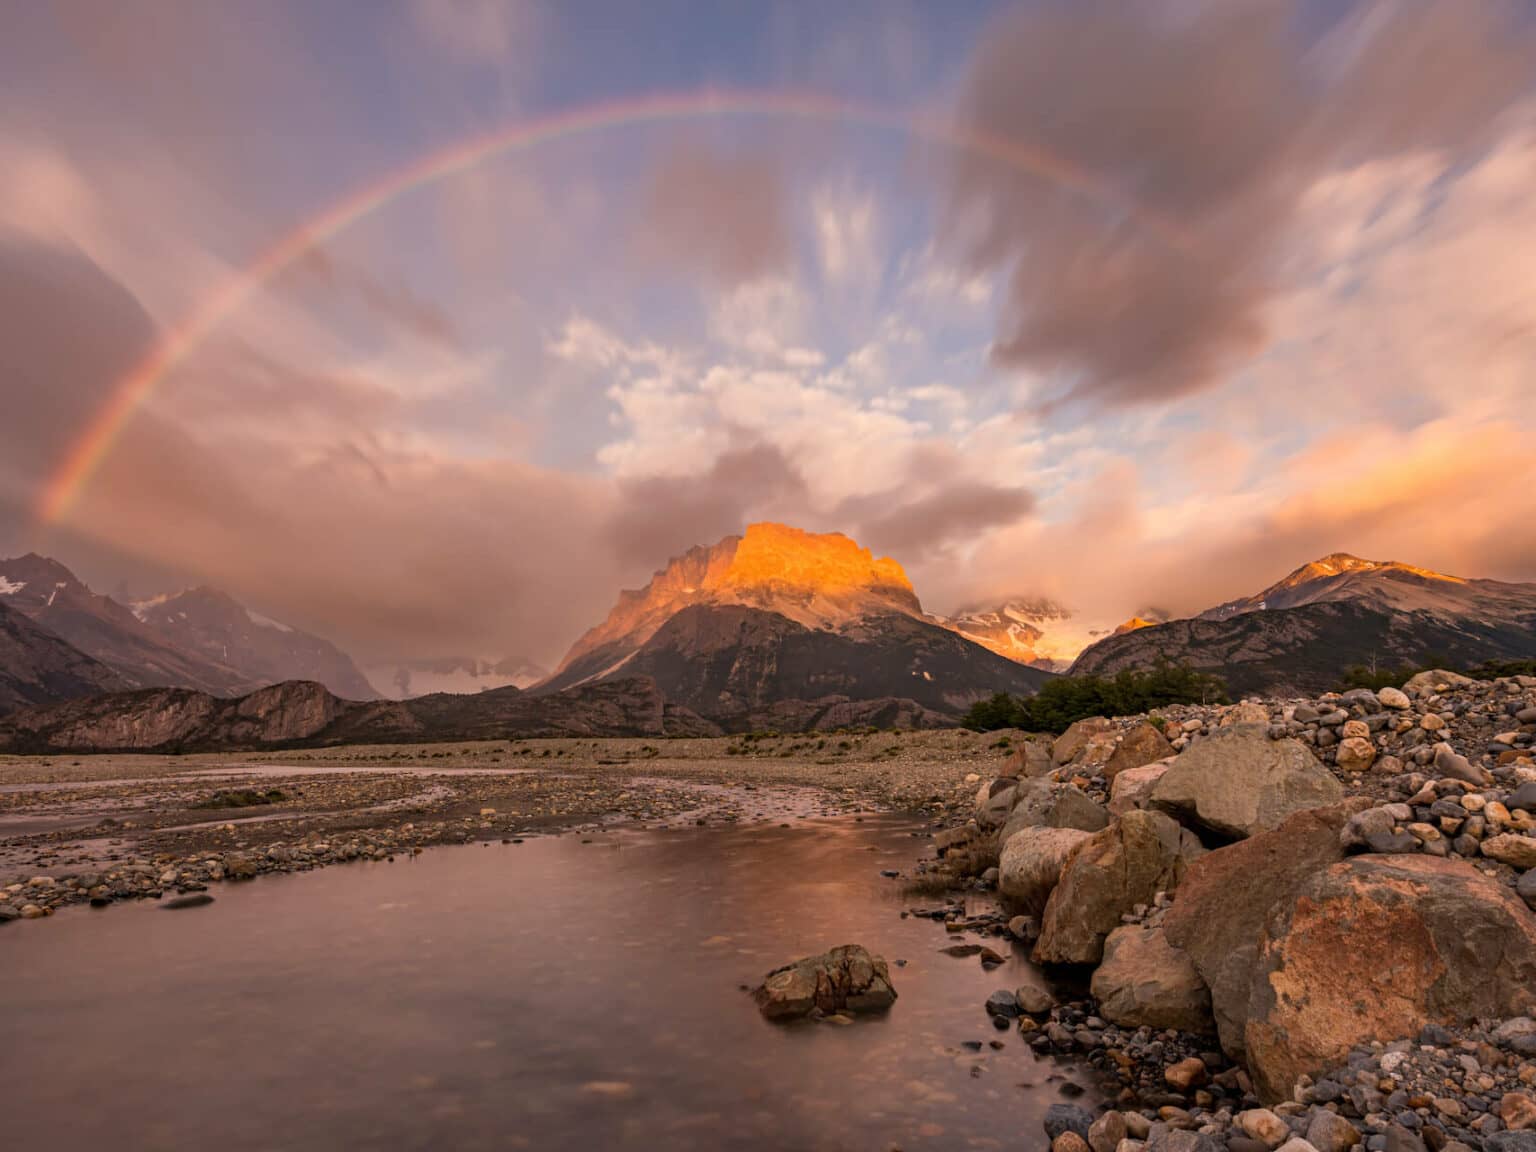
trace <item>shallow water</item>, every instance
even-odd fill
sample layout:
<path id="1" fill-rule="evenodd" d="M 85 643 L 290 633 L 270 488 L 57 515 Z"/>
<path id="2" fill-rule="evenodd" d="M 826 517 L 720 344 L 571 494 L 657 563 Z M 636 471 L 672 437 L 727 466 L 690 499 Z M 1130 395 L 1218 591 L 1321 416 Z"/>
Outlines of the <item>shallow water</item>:
<path id="1" fill-rule="evenodd" d="M 836 818 L 771 827 L 616 833 L 431 850 L 419 856 L 214 887 L 214 905 L 172 913 L 150 904 L 67 910 L 48 920 L 14 923 L 0 930 L 0 1075 L 6 1099 L 5 1146 L 21 1149 L 889 1149 L 1036 1147 L 1061 1068 L 1035 1060 L 1015 1032 L 995 1033 L 980 1006 L 989 991 L 1021 982 L 1022 956 L 987 974 L 976 960 L 944 957 L 942 927 L 898 913 L 913 904 L 879 869 L 909 867 L 923 846 L 899 820 Z M 888 1015 L 847 1025 L 770 1026 L 741 989 L 778 963 L 845 942 L 861 942 L 890 960 L 899 999 Z"/>

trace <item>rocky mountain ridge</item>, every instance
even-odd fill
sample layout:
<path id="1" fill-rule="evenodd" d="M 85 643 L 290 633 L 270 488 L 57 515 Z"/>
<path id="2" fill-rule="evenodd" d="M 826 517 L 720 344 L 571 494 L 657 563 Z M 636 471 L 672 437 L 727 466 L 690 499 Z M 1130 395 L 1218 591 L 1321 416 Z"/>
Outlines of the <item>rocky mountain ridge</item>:
<path id="1" fill-rule="evenodd" d="M 1387 668 L 1428 663 L 1467 666 L 1489 660 L 1536 657 L 1536 585 L 1454 577 L 1397 562 L 1366 561 L 1341 552 L 1303 566 L 1259 594 L 1228 602 L 1198 615 L 1112 635 L 1084 650 L 1071 667 L 1071 674 L 1107 675 L 1173 661 L 1222 676 L 1232 693 L 1295 694 L 1320 692 L 1336 685 L 1349 665 Z"/>
<path id="2" fill-rule="evenodd" d="M 109 667 L 79 651 L 23 614 L 0 603 L 0 717 L 19 708 L 47 705 L 74 698 L 120 691 L 128 687 L 123 678 Z"/>

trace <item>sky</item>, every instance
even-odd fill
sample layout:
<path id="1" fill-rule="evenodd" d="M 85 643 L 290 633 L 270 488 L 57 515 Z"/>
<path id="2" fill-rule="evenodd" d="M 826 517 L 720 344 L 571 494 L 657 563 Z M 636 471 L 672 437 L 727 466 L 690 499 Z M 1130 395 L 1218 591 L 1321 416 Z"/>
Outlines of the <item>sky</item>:
<path id="1" fill-rule="evenodd" d="M 1536 579 L 1536 3 L 1420 0 L 1068 0 L 1021 3 L 437 0 L 223 3 L 212 0 L 0 0 L 0 548 L 53 554 L 98 589 L 134 597 L 210 582 L 266 614 L 332 638 L 365 661 L 458 655 L 555 662 L 576 637 L 671 556 L 765 518 L 847 535 L 902 562 L 930 611 L 1045 595 L 1105 621 L 1153 610 L 1183 615 L 1261 588 L 1308 560 L 1338 550 L 1471 576 Z"/>

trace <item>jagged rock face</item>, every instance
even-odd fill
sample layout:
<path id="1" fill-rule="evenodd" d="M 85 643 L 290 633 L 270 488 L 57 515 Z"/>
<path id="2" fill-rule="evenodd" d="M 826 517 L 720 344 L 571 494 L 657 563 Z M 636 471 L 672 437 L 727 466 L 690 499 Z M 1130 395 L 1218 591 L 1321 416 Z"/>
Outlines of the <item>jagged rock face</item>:
<path id="1" fill-rule="evenodd" d="M 1465 863 L 1422 856 L 1359 856 L 1336 864 L 1315 875 L 1268 917 L 1244 1033 L 1250 1069 L 1261 1096 L 1268 1100 L 1287 1099 L 1297 1078 L 1336 1065 L 1358 1044 L 1416 1035 L 1425 1024 L 1523 1016 L 1536 1010 L 1536 918 L 1512 892 Z"/>
<path id="2" fill-rule="evenodd" d="M 42 556 L 32 554 L 0 561 L 0 600 L 55 634 L 80 651 L 115 670 L 128 687 L 183 686 L 222 695 L 252 688 L 253 682 L 236 669 L 164 641 L 135 616 L 130 609 L 110 598 L 95 594 L 63 565 Z"/>
<path id="3" fill-rule="evenodd" d="M 1110 675 L 1127 669 L 1147 669 L 1167 660 L 1222 675 L 1232 694 L 1313 695 L 1335 687 L 1346 665 L 1375 663 L 1383 667 L 1422 662 L 1433 653 L 1463 664 L 1536 655 L 1536 584 L 1513 584 L 1448 576 L 1396 562 L 1373 562 L 1338 553 L 1303 567 L 1263 592 L 1213 608 L 1192 619 L 1177 620 L 1108 637 L 1083 651 L 1071 668 L 1074 674 Z"/>
<path id="4" fill-rule="evenodd" d="M 658 572 L 644 589 L 623 592 L 606 620 L 577 641 L 547 685 L 558 688 L 603 675 L 649 640 L 666 622 L 684 609 L 695 605 L 742 606 L 776 613 L 809 629 L 840 630 L 873 616 L 895 613 L 922 617 L 921 605 L 900 564 L 888 558 L 877 558 L 841 533 L 815 534 L 778 524 L 751 524 L 742 537 L 730 536 L 712 546 L 693 548 Z"/>
<path id="5" fill-rule="evenodd" d="M 368 700 L 378 696 L 351 658 L 326 640 L 253 613 L 222 592 L 205 586 L 131 606 L 137 618 L 163 641 L 235 670 L 252 683 L 312 680 L 323 684 L 331 691 L 345 699 Z"/>
<path id="6" fill-rule="evenodd" d="M 655 680 L 667 698 L 729 727 L 741 727 L 782 701 L 814 701 L 832 696 L 869 701 L 906 700 L 917 709 L 953 716 L 996 689 L 1031 694 L 1046 675 L 1000 658 L 946 631 L 909 616 L 889 615 L 867 619 L 840 632 L 813 630 L 776 613 L 739 606 L 694 605 L 675 614 L 611 676 L 641 675 Z"/>
<path id="7" fill-rule="evenodd" d="M 74 648 L 21 613 L 10 609 L 0 602 L 0 716 L 21 708 L 51 704 L 81 697 L 122 690 L 128 686 L 116 672 Z"/>

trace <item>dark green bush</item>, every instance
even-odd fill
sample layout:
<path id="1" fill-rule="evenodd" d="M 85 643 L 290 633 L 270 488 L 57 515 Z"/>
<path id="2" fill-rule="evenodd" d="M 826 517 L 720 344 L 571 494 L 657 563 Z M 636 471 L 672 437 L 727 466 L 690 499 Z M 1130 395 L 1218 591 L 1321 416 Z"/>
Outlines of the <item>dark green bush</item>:
<path id="1" fill-rule="evenodd" d="M 972 706 L 962 720 L 962 726 L 980 731 L 1009 727 L 1028 730 L 1060 733 L 1077 720 L 1097 715 L 1108 716 L 1133 715 L 1172 704 L 1191 703 L 1225 703 L 1228 699 L 1221 679 L 1182 665 L 1169 664 L 1143 671 L 1127 670 L 1110 677 L 1088 676 L 1063 676 L 1050 680 L 1032 697 L 1017 698 L 1002 692 Z"/>

